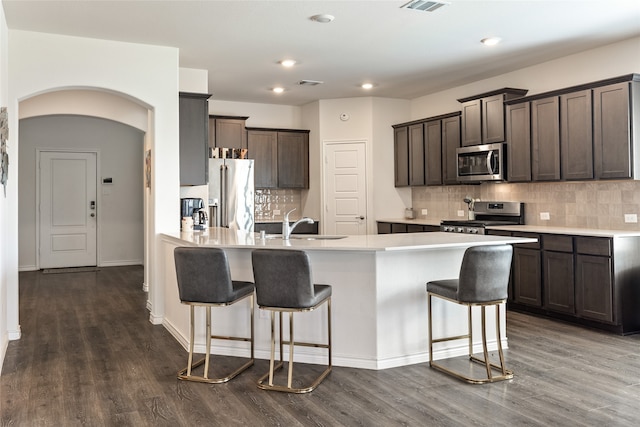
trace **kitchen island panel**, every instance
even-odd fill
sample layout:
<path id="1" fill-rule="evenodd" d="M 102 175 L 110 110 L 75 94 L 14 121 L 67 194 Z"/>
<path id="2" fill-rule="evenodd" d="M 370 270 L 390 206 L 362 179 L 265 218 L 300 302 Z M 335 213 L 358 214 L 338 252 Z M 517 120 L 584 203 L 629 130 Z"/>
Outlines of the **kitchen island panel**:
<path id="1" fill-rule="evenodd" d="M 162 235 L 165 262 L 164 325 L 186 349 L 188 341 L 188 307 L 179 303 L 173 260 L 173 248 L 180 246 L 216 246 L 225 248 L 234 280 L 252 280 L 251 250 L 261 247 L 303 249 L 309 254 L 313 271 L 314 283 L 332 284 L 333 363 L 338 366 L 374 369 L 383 369 L 428 361 L 426 281 L 457 277 L 464 252 L 468 246 L 497 243 L 503 244 L 534 240 L 494 236 L 474 236 L 443 233 L 417 233 L 403 241 L 393 236 L 351 236 L 341 240 L 309 241 L 255 240 L 254 236 L 225 230 L 209 229 L 209 236 L 188 236 L 184 240 L 172 235 Z M 466 327 L 466 309 L 443 301 L 434 301 L 435 335 L 462 334 Z M 313 313 L 296 314 L 296 340 L 324 342 L 327 336 L 324 306 Z M 226 309 L 213 310 L 213 326 L 223 334 L 248 332 L 245 310 L 239 303 Z M 256 306 L 256 358 L 269 358 L 269 319 Z M 436 359 L 467 354 L 466 342 L 441 342 L 434 349 Z M 296 361 L 308 363 L 326 364 L 326 351 L 318 348 L 295 348 Z M 240 356 L 246 353 L 246 344 L 232 342 L 223 344 L 213 341 L 213 354 Z M 203 352 L 205 339 L 202 326 L 198 326 L 195 342 L 196 351 Z M 503 344 L 506 348 L 505 315 L 502 311 Z M 475 333 L 474 348 L 480 352 L 480 333 Z M 474 321 L 477 328 L 480 324 L 479 310 L 474 310 Z M 489 312 L 488 329 L 494 331 L 493 316 Z M 497 349 L 497 342 L 490 340 L 490 349 Z M 288 323 L 285 315 L 285 338 Z M 203 312 L 197 320 L 202 324 Z"/>

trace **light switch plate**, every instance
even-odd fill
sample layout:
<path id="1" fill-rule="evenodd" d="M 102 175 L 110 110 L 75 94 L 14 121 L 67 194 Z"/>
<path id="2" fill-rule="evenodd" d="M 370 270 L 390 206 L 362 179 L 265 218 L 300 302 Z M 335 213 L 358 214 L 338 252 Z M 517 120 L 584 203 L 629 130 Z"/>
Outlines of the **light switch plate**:
<path id="1" fill-rule="evenodd" d="M 458 210 L 457 212 L 457 216 L 459 217 L 463 217 L 464 215 L 464 210 Z"/>
<path id="2" fill-rule="evenodd" d="M 549 212 L 541 212 L 540 215 L 540 219 L 543 220 L 550 220 L 550 216 Z"/>
<path id="3" fill-rule="evenodd" d="M 624 214 L 624 222 L 627 223 L 637 223 L 638 221 L 637 214 Z"/>
<path id="4" fill-rule="evenodd" d="M 282 212 L 278 209 L 274 209 L 273 212 L 274 215 L 280 215 L 281 213 Z"/>
<path id="5" fill-rule="evenodd" d="M 421 212 L 421 214 L 426 216 L 427 214 L 428 216 L 428 209 L 422 209 Z"/>

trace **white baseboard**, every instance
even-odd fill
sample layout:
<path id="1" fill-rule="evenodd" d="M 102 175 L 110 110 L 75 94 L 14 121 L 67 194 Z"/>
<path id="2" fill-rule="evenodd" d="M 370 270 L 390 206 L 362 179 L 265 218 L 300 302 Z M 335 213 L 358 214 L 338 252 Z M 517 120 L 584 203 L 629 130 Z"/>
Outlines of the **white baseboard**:
<path id="1" fill-rule="evenodd" d="M 111 267 L 124 266 L 143 265 L 143 261 L 141 260 L 116 260 L 114 261 L 102 261 L 99 263 L 99 267 Z"/>
<path id="2" fill-rule="evenodd" d="M 21 265 L 18 270 L 19 272 L 34 271 L 38 270 L 37 266 L 33 265 Z"/>

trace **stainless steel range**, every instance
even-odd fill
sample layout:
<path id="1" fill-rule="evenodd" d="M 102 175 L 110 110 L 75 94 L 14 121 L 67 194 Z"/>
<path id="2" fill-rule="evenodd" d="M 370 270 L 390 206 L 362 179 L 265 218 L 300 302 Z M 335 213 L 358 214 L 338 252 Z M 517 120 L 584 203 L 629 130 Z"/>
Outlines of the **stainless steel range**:
<path id="1" fill-rule="evenodd" d="M 474 206 L 475 220 L 445 220 L 441 221 L 440 231 L 473 234 L 486 234 L 485 227 L 490 226 L 524 224 L 524 203 L 518 202 L 482 201 L 474 201 Z"/>

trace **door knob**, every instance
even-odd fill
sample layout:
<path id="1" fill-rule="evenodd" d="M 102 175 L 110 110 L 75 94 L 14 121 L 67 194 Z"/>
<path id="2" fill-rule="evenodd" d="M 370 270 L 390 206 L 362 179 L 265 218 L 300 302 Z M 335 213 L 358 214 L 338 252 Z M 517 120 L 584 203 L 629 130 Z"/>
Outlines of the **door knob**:
<path id="1" fill-rule="evenodd" d="M 357 216 L 356 219 L 363 220 L 366 218 L 363 216 Z"/>
<path id="2" fill-rule="evenodd" d="M 95 213 L 91 213 L 90 215 L 91 217 L 95 217 Z"/>

